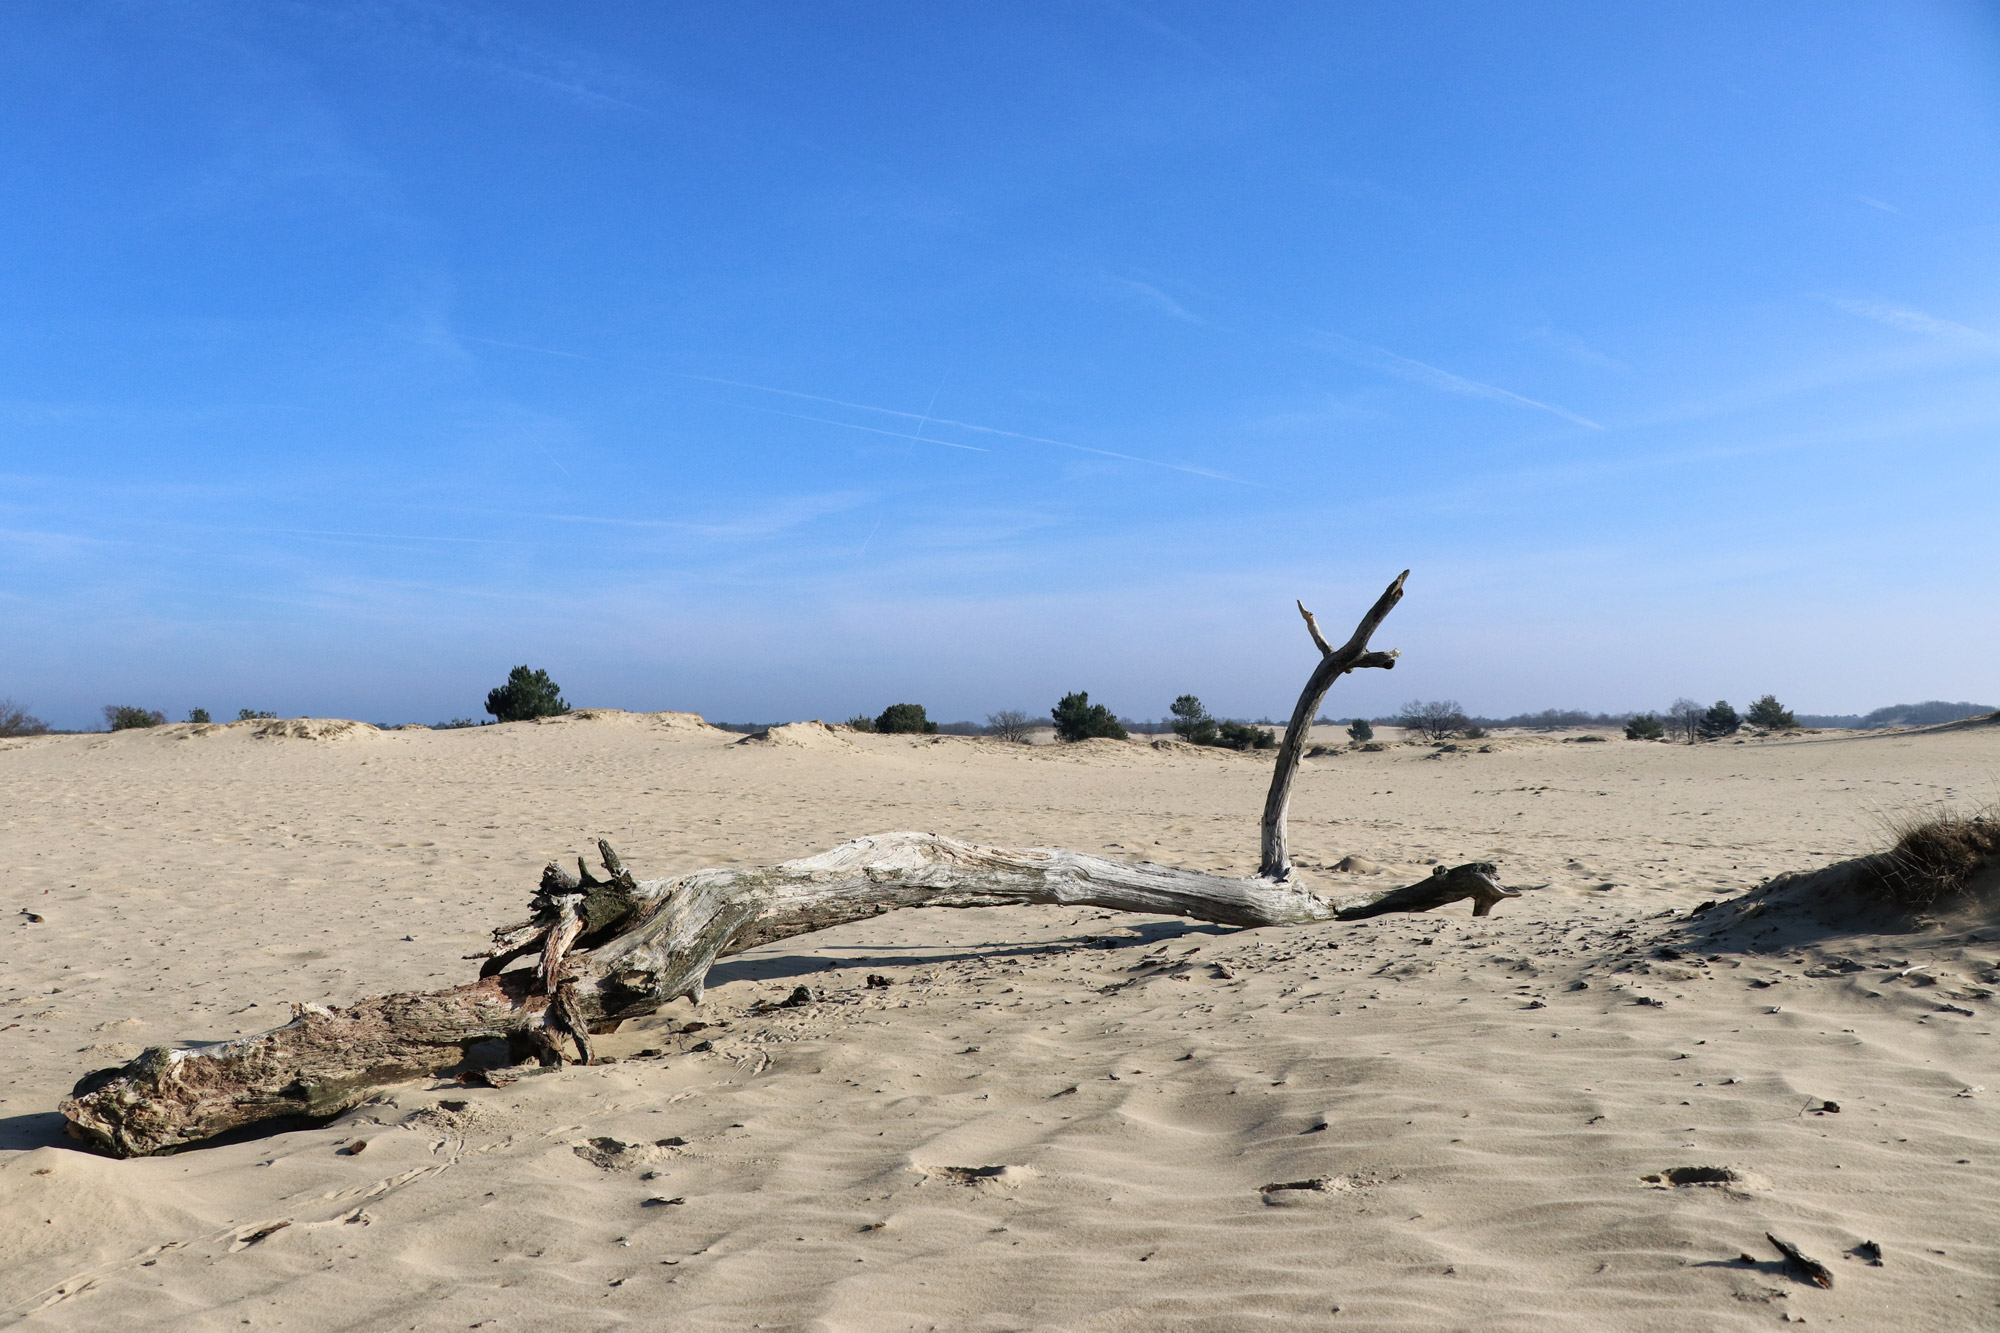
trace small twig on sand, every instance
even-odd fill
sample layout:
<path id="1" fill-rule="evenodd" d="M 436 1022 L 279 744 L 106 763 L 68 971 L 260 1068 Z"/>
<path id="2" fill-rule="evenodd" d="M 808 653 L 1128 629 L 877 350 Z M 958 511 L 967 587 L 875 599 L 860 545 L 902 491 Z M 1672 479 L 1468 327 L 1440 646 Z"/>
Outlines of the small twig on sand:
<path id="1" fill-rule="evenodd" d="M 1788 1271 L 1820 1288 L 1829 1289 L 1834 1285 L 1831 1271 L 1823 1264 L 1807 1256 L 1795 1245 L 1767 1232 L 1767 1240 L 1785 1257 Z"/>

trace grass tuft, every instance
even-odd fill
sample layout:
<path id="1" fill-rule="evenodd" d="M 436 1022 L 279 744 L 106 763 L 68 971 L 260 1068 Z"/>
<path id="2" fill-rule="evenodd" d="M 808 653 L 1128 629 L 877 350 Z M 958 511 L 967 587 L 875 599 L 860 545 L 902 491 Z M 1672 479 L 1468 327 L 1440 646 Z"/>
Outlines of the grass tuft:
<path id="1" fill-rule="evenodd" d="M 1867 878 L 1877 895 L 1902 907 L 1925 908 L 1963 892 L 1971 880 L 2000 850 L 2000 815 L 1990 809 L 1967 814 L 1945 809 L 1895 819 L 1889 827 L 1896 840 L 1889 850 L 1870 859 Z"/>

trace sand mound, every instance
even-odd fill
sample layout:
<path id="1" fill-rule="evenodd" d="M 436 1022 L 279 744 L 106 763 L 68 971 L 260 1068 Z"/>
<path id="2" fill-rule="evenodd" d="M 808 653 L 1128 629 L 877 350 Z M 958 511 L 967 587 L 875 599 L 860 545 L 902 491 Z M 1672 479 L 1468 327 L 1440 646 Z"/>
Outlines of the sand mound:
<path id="1" fill-rule="evenodd" d="M 1848 860 L 1814 871 L 1783 875 L 1740 897 L 1696 910 L 1691 938 L 1699 941 L 1698 947 L 1715 950 L 1782 949 L 1834 938 L 1959 930 L 2000 922 L 2000 863 L 1990 863 L 1959 891 L 1929 904 L 1900 903 L 1882 890 L 1882 853 Z"/>
<path id="2" fill-rule="evenodd" d="M 126 738 L 144 736 L 149 736 L 160 739 L 185 739 L 226 734 L 230 724 L 208 723 L 172 723 L 154 727 L 129 729 L 111 734 L 116 737 Z"/>
<path id="3" fill-rule="evenodd" d="M 533 719 L 531 724 L 540 726 L 591 724 L 602 725 L 609 724 L 660 730 L 699 732 L 718 731 L 697 714 L 673 711 L 642 712 L 605 708 L 586 708 L 555 716 Z"/>
<path id="4" fill-rule="evenodd" d="M 251 735 L 260 739 L 347 740 L 380 735 L 379 729 L 370 724 L 344 719 L 294 718 L 249 723 L 256 728 Z"/>
<path id="5" fill-rule="evenodd" d="M 1035 747 L 1032 752 L 1039 758 L 1081 760 L 1121 757 L 1129 760 L 1146 748 L 1135 741 L 1099 737 L 1073 742 L 1062 742 L 1052 745 Z M 1205 747 L 1188 747 L 1194 750 Z"/>
<path id="6" fill-rule="evenodd" d="M 807 748 L 852 747 L 852 743 L 834 727 L 819 720 L 814 720 L 777 726 L 745 737 L 736 743 L 742 745 L 765 745 Z"/>
<path id="7" fill-rule="evenodd" d="M 1951 732 L 2000 726 L 2000 711 L 1989 714 L 1923 728 L 1923 732 L 1938 733 Z"/>

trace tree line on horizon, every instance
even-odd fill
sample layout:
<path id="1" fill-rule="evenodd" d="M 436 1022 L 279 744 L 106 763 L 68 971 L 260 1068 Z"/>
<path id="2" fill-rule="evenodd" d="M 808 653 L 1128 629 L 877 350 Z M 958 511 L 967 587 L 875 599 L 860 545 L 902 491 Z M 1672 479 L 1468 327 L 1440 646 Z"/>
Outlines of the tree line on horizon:
<path id="1" fill-rule="evenodd" d="M 1358 743 L 1370 740 L 1373 725 L 1395 726 L 1438 741 L 1455 736 L 1477 737 L 1500 728 L 1548 731 L 1588 727 L 1623 728 L 1629 739 L 1712 739 L 1736 733 L 1745 723 L 1771 731 L 1803 727 L 1863 730 L 1940 724 L 2000 712 L 1993 705 L 1935 700 L 1887 706 L 1859 715 L 1796 714 L 1767 693 L 1740 716 L 1726 700 L 1704 705 L 1683 696 L 1659 711 L 1612 713 L 1553 708 L 1495 718 L 1467 714 L 1455 700 L 1412 700 L 1396 714 L 1352 719 L 1347 732 Z M 1041 727 L 1051 727 L 1061 742 L 1170 732 L 1190 744 L 1246 749 L 1271 748 L 1279 724 L 1268 716 L 1252 721 L 1212 716 L 1194 693 L 1177 696 L 1166 718 L 1152 721 L 1116 716 L 1106 705 L 1091 703 L 1087 691 L 1065 693 L 1042 723 L 1022 709 L 1001 709 L 987 715 L 985 723 L 931 721 L 923 704 L 896 702 L 874 716 L 859 714 L 844 721 L 853 730 L 886 734 L 982 735 L 1023 742 Z M 498 723 L 566 714 L 572 709 L 546 670 L 521 664 L 486 695 L 485 710 Z M 12 700 L 0 698 L 0 738 L 41 735 L 60 731 Z M 103 707 L 104 730 L 115 731 L 165 725 L 163 711 L 119 703 Z M 722 729 L 751 733 L 777 724 L 717 722 Z M 468 716 L 433 723 L 435 730 L 483 725 Z M 236 720 L 272 719 L 274 712 L 240 708 Z M 188 723 L 211 723 L 209 710 L 195 707 L 186 715 Z M 1332 717 L 1320 716 L 1316 725 L 1339 725 Z"/>

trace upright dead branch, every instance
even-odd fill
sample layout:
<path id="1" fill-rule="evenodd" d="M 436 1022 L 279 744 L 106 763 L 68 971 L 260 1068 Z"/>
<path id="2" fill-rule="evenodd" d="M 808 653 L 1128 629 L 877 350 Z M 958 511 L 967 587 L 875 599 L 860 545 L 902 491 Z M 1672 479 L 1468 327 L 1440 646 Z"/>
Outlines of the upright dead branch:
<path id="1" fill-rule="evenodd" d="M 1300 602 L 1297 606 L 1322 657 L 1303 688 L 1278 751 L 1262 818 L 1260 875 L 1278 882 L 1290 878 L 1292 868 L 1288 852 L 1288 811 L 1294 779 L 1315 718 L 1328 689 L 1340 676 L 1360 667 L 1393 668 L 1400 654 L 1395 650 L 1373 652 L 1368 644 L 1374 632 L 1403 596 L 1403 585 L 1409 574 L 1407 569 L 1394 580 L 1360 622 L 1349 640 L 1337 650 L 1326 641 L 1312 613 Z"/>
<path id="2" fill-rule="evenodd" d="M 544 872 L 527 921 L 495 930 L 477 980 L 445 991 L 377 997 L 340 1010 L 297 1005 L 291 1024 L 227 1042 L 153 1048 L 128 1065 L 89 1075 L 60 1107 L 73 1134 L 119 1157 L 170 1151 L 251 1123 L 289 1116 L 328 1117 L 359 1104 L 381 1086 L 465 1068 L 479 1045 L 503 1038 L 511 1057 L 590 1061 L 592 1030 L 652 1013 L 683 995 L 698 1002 L 715 960 L 754 947 L 909 907 L 971 907 L 1039 903 L 1188 918 L 1244 927 L 1305 925 L 1399 911 L 1425 911 L 1469 897 L 1478 916 L 1509 895 L 1490 864 L 1477 863 L 1437 872 L 1421 884 L 1341 906 L 1292 881 L 1285 853 L 1285 807 L 1307 728 L 1330 682 L 1355 666 L 1392 666 L 1395 654 L 1369 651 L 1367 639 L 1403 593 L 1399 576 L 1340 650 L 1327 646 L 1309 612 L 1306 624 L 1323 651 L 1279 754 L 1264 823 L 1264 873 L 1243 879 L 1046 848 L 990 849 L 927 833 L 893 833 L 857 839 L 815 856 L 757 869 L 707 869 L 664 880 L 636 881 L 605 841 L 598 844 L 606 880 L 579 860 L 576 875 L 553 863 Z"/>

